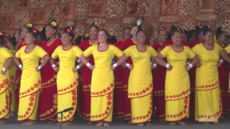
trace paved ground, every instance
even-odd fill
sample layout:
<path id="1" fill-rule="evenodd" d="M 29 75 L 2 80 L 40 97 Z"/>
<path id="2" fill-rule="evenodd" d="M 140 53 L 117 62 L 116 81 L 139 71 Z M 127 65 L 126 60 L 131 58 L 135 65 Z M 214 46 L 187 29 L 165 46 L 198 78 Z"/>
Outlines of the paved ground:
<path id="1" fill-rule="evenodd" d="M 169 126 L 167 122 L 159 122 L 153 119 L 152 122 L 152 126 L 139 127 L 136 125 L 134 125 L 126 123 L 121 123 L 119 122 L 120 120 L 114 117 L 110 127 L 95 127 L 95 125 L 87 125 L 85 121 L 84 121 L 82 117 L 77 117 L 79 118 L 75 118 L 72 126 L 65 126 L 61 129 L 95 129 L 93 128 L 100 129 L 104 128 L 115 129 L 143 129 L 167 129 L 185 129 L 183 128 L 190 129 L 207 129 L 226 128 L 226 129 L 230 127 L 230 119 L 222 119 L 218 122 L 220 122 L 220 124 L 216 125 L 215 124 L 205 125 L 202 124 L 194 121 L 190 119 L 191 120 L 184 121 L 189 125 L 185 126 L 181 126 L 179 125 L 173 126 Z M 8 124 L 0 125 L 0 129 L 60 129 L 60 126 L 58 126 L 55 124 L 43 124 L 38 120 L 36 125 L 30 126 L 23 126 L 20 124 L 24 122 L 18 122 L 16 118 L 17 117 L 10 117 L 10 118 L 7 122 L 7 123 Z"/>

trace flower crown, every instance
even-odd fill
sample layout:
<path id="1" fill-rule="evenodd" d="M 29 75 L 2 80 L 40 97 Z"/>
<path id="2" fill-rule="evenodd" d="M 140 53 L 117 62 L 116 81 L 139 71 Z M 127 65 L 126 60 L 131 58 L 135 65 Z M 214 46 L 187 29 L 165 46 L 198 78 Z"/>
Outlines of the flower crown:
<path id="1" fill-rule="evenodd" d="M 3 32 L 0 32 L 0 36 L 4 36 Z"/>
<path id="2" fill-rule="evenodd" d="M 42 32 L 43 30 L 43 28 L 41 28 L 40 27 L 39 32 Z"/>
<path id="3" fill-rule="evenodd" d="M 97 26 L 100 31 L 100 27 L 96 21 L 93 25 Z"/>
<path id="4" fill-rule="evenodd" d="M 57 27 L 55 26 L 57 25 L 55 21 L 52 21 L 51 24 L 53 27 Z"/>
<path id="5" fill-rule="evenodd" d="M 30 23 L 26 25 L 28 26 L 26 27 L 32 28 L 34 26 Z"/>
<path id="6" fill-rule="evenodd" d="M 66 32 L 70 34 L 72 31 L 70 27 L 66 29 Z"/>
<path id="7" fill-rule="evenodd" d="M 37 34 L 37 30 L 33 29 L 32 32 L 33 34 Z"/>
<path id="8" fill-rule="evenodd" d="M 145 33 L 145 30 L 142 26 L 141 28 Z"/>

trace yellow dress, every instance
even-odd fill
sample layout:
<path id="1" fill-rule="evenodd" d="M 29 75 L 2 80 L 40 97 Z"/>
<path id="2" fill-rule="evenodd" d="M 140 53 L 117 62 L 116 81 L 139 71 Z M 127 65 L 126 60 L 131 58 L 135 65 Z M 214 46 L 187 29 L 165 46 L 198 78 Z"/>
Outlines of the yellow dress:
<path id="1" fill-rule="evenodd" d="M 131 107 L 132 123 L 135 124 L 141 123 L 150 122 L 152 113 L 152 101 L 153 83 L 153 79 L 151 71 L 151 67 L 150 63 L 151 57 L 154 58 L 157 54 L 157 52 L 150 46 L 146 46 L 146 50 L 142 52 L 142 51 L 137 50 L 139 49 L 134 45 L 123 51 L 126 56 L 131 58 L 133 63 L 134 67 L 130 72 L 128 84 L 128 96 L 131 100 Z"/>
<path id="2" fill-rule="evenodd" d="M 15 79 L 14 81 L 15 78 L 16 64 L 17 63 L 13 62 L 10 67 L 10 78 L 11 92 L 11 112 L 16 112 L 17 110 L 17 105 L 15 97 L 15 93 L 14 89 Z M 15 53 L 16 55 L 17 50 L 10 50 L 10 51 L 14 57 Z"/>
<path id="3" fill-rule="evenodd" d="M 230 45 L 228 45 L 228 46 L 224 48 L 227 52 L 229 55 L 230 53 Z M 228 93 L 230 93 L 230 77 L 229 75 L 229 80 Z M 230 73 L 229 74 L 230 76 Z"/>
<path id="4" fill-rule="evenodd" d="M 9 69 L 7 69 L 4 76 L 0 72 L 0 119 L 9 119 L 10 102 L 10 82 L 9 73 Z M 10 51 L 6 48 L 4 47 L 0 47 L 0 70 L 1 68 L 1 71 L 4 66 L 7 59 L 12 58 L 13 58 L 13 56 Z"/>
<path id="5" fill-rule="evenodd" d="M 196 74 L 195 95 L 195 119 L 196 121 L 205 122 L 213 122 L 213 120 L 218 120 L 221 115 L 222 111 L 222 103 L 220 90 L 219 85 L 219 80 L 217 64 L 219 60 L 220 56 L 219 55 L 223 48 L 219 46 L 220 45 L 214 43 L 214 49 L 210 50 L 208 49 L 201 43 L 192 48 L 192 49 L 195 53 L 199 57 L 201 65 L 199 68 L 196 68 Z"/>
<path id="6" fill-rule="evenodd" d="M 113 108 L 113 104 L 114 78 L 114 74 L 112 70 L 110 69 L 113 57 L 116 56 L 120 58 L 123 54 L 122 51 L 113 45 L 109 44 L 108 48 L 104 51 L 99 51 L 98 48 L 98 44 L 90 47 L 82 53 L 87 57 L 93 55 L 95 63 L 95 67 L 92 73 L 91 86 L 91 112 L 90 121 L 94 122 L 98 121 L 111 122 L 112 120 Z"/>
<path id="7" fill-rule="evenodd" d="M 40 58 L 44 58 L 47 54 L 41 47 L 37 45 L 31 52 L 26 53 L 25 48 L 26 50 L 27 45 L 22 47 L 16 52 L 16 57 L 21 59 L 23 67 L 22 71 L 20 87 L 19 98 L 18 120 L 18 121 L 31 120 L 36 120 L 38 106 L 40 90 L 41 86 L 41 76 L 39 71 L 36 71 L 36 67 L 38 67 Z"/>
<path id="8" fill-rule="evenodd" d="M 63 50 L 63 46 L 61 45 L 62 46 L 58 46 L 53 53 L 52 56 L 53 59 L 59 58 L 60 65 L 59 66 L 59 70 L 57 74 L 57 90 L 58 94 L 57 99 L 57 112 L 59 112 L 71 107 L 73 107 L 73 110 L 63 113 L 63 116 L 62 121 L 64 122 L 73 120 L 73 117 L 76 111 L 77 105 L 77 95 L 78 77 L 78 72 L 73 72 L 72 70 L 75 66 L 75 61 L 78 56 L 79 59 L 83 52 L 82 51 L 79 47 L 75 46 L 73 46 L 69 49 L 67 50 Z M 61 119 L 61 114 L 58 114 L 58 120 L 60 123 Z"/>
<path id="9" fill-rule="evenodd" d="M 187 46 L 183 46 L 183 51 L 179 52 L 175 51 L 172 47 L 173 46 L 167 46 L 160 52 L 163 56 L 167 58 L 168 63 L 173 67 L 171 71 L 167 71 L 166 73 L 165 88 L 165 121 L 172 122 L 179 121 L 185 118 L 189 118 L 189 102 L 190 88 L 190 84 L 189 75 L 185 68 L 187 59 L 192 59 L 195 55 L 192 50 L 188 47 Z"/>

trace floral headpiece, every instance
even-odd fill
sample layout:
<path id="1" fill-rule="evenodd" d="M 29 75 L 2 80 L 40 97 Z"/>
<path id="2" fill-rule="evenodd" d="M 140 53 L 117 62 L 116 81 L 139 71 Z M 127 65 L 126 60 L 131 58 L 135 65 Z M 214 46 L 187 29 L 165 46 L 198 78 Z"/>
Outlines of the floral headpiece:
<path id="1" fill-rule="evenodd" d="M 34 29 L 32 30 L 33 34 L 37 34 L 37 30 Z"/>
<path id="2" fill-rule="evenodd" d="M 15 35 L 11 35 L 10 38 L 13 38 L 14 36 Z"/>
<path id="3" fill-rule="evenodd" d="M 57 25 L 55 21 L 52 21 L 51 24 L 53 27 L 57 27 L 55 26 Z"/>
<path id="4" fill-rule="evenodd" d="M 0 36 L 4 36 L 3 32 L 0 32 Z"/>
<path id="5" fill-rule="evenodd" d="M 141 27 L 144 32 L 145 32 L 145 29 L 142 27 Z"/>
<path id="6" fill-rule="evenodd" d="M 99 31 L 100 29 L 100 27 L 96 21 L 94 24 L 94 25 L 98 27 Z"/>
<path id="7" fill-rule="evenodd" d="M 107 29 L 103 29 L 107 32 L 109 31 Z"/>
<path id="8" fill-rule="evenodd" d="M 32 28 L 34 26 L 30 23 L 26 25 L 28 26 L 26 27 Z"/>
<path id="9" fill-rule="evenodd" d="M 89 37 L 89 34 L 85 34 L 85 37 Z"/>
<path id="10" fill-rule="evenodd" d="M 128 28 L 132 28 L 131 24 L 130 26 L 129 24 Z"/>
<path id="11" fill-rule="evenodd" d="M 69 28 L 68 29 L 67 27 L 66 32 L 70 34 L 72 30 Z"/>
<path id="12" fill-rule="evenodd" d="M 43 28 L 41 28 L 40 27 L 39 32 L 42 32 L 43 30 Z"/>

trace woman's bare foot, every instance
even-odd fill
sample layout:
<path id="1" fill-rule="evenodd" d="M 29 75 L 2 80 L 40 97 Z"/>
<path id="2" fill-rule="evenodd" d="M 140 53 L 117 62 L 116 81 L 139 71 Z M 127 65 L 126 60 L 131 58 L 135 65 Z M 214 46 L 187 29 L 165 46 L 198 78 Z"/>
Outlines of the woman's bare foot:
<path id="1" fill-rule="evenodd" d="M 217 120 L 216 122 L 212 122 L 215 124 L 220 124 Z"/>
<path id="2" fill-rule="evenodd" d="M 123 123 L 126 121 L 122 120 L 118 122 Z"/>
<path id="3" fill-rule="evenodd" d="M 151 126 L 151 123 L 145 123 L 146 126 Z"/>
<path id="4" fill-rule="evenodd" d="M 104 122 L 103 126 L 111 126 L 106 122 Z"/>
<path id="5" fill-rule="evenodd" d="M 10 116 L 16 116 L 16 113 L 14 112 L 10 112 Z"/>
<path id="6" fill-rule="evenodd" d="M 176 125 L 176 122 L 173 122 L 168 125 L 172 126 Z"/>
<path id="7" fill-rule="evenodd" d="M 6 122 L 3 118 L 1 121 L 0 119 L 0 124 L 6 124 Z"/>
<path id="8" fill-rule="evenodd" d="M 211 123 L 208 122 L 204 122 L 203 124 L 207 125 Z"/>
<path id="9" fill-rule="evenodd" d="M 142 123 L 140 124 L 137 125 L 139 126 L 144 126 L 144 124 Z"/>
<path id="10" fill-rule="evenodd" d="M 179 121 L 178 124 L 181 125 L 187 125 L 187 124 L 181 121 Z"/>
<path id="11" fill-rule="evenodd" d="M 30 120 L 26 122 L 21 125 L 35 125 L 36 124 L 35 121 L 32 121 Z"/>
<path id="12" fill-rule="evenodd" d="M 42 123 L 47 123 L 49 121 L 47 120 L 42 120 Z"/>
<path id="13" fill-rule="evenodd" d="M 131 124 L 132 124 L 132 120 L 129 120 L 128 123 Z"/>
<path id="14" fill-rule="evenodd" d="M 72 122 L 65 122 L 61 125 L 64 126 L 72 125 Z"/>
<path id="15" fill-rule="evenodd" d="M 96 123 L 96 126 L 102 126 L 103 124 L 102 120 L 101 123 L 100 121 L 97 125 Z"/>
<path id="16" fill-rule="evenodd" d="M 93 122 L 90 121 L 86 123 L 89 125 L 90 125 L 94 123 L 95 122 Z"/>
<path id="17" fill-rule="evenodd" d="M 59 127 L 61 123 L 57 123 L 57 124 Z"/>

